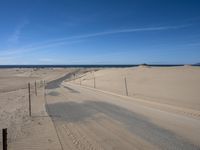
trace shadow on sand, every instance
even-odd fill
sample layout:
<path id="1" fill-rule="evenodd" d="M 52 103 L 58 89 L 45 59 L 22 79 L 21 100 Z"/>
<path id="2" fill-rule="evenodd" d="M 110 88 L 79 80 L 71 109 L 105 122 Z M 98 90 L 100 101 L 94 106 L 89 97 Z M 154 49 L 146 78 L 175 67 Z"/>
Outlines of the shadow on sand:
<path id="1" fill-rule="evenodd" d="M 65 75 L 64 76 L 54 80 L 47 83 L 46 88 L 47 89 L 51 89 L 58 88 L 63 81 L 67 79 L 70 79 L 73 75 L 79 71 L 80 70 L 76 70 L 76 71 L 69 73 Z"/>
<path id="2" fill-rule="evenodd" d="M 60 95 L 60 93 L 56 91 L 52 91 L 47 94 L 51 96 L 56 96 Z"/>
<path id="3" fill-rule="evenodd" d="M 50 104 L 48 105 L 49 115 L 54 116 L 60 116 L 59 119 L 66 122 L 71 122 L 75 123 L 78 122 L 82 122 L 87 119 L 93 118 L 95 114 L 102 113 L 112 119 L 119 121 L 124 124 L 124 127 L 128 129 L 132 134 L 136 135 L 145 140 L 153 144 L 159 148 L 160 149 L 169 150 L 167 149 L 174 150 L 172 149 L 189 150 L 195 150 L 200 149 L 200 147 L 197 146 L 192 144 L 188 141 L 170 131 L 160 127 L 156 125 L 151 122 L 146 118 L 143 116 L 116 105 L 105 102 L 93 101 L 86 101 L 82 103 L 70 102 Z"/>
<path id="4" fill-rule="evenodd" d="M 70 92 L 73 93 L 80 93 L 80 92 L 71 88 L 67 86 L 62 86 Z"/>

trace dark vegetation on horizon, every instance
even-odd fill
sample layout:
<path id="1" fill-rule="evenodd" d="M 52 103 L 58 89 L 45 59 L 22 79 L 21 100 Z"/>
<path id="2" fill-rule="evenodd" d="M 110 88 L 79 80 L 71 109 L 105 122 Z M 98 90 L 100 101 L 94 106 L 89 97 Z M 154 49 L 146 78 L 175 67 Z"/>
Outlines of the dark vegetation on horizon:
<path id="1" fill-rule="evenodd" d="M 145 64 L 117 64 L 113 65 L 109 64 L 102 65 L 98 64 L 90 65 L 0 65 L 0 68 L 119 68 L 132 67 L 136 67 L 141 65 L 142 66 L 162 67 L 167 67 L 180 66 L 184 66 L 184 64 L 147 64 L 143 63 Z M 200 63 L 196 63 L 198 64 L 193 64 L 190 66 L 200 66 Z"/>

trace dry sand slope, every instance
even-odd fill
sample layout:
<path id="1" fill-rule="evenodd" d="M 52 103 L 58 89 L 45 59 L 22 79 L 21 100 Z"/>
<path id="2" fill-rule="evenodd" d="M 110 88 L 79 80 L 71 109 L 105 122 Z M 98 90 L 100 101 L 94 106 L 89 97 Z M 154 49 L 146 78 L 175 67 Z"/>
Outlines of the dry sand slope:
<path id="1" fill-rule="evenodd" d="M 184 67 L 148 67 L 142 66 L 138 67 L 123 69 L 104 69 L 99 71 L 87 73 L 82 77 L 75 80 L 75 84 L 80 84 L 91 87 L 94 87 L 94 77 L 95 79 L 95 85 L 97 89 L 99 89 L 112 92 L 123 95 L 126 95 L 125 80 L 124 78 L 126 77 L 128 93 L 128 95 L 132 97 L 136 97 L 151 101 L 167 104 L 180 107 L 193 109 L 196 110 L 200 110 L 200 91 L 199 93 L 200 85 L 200 67 L 182 66 Z"/>
<path id="2" fill-rule="evenodd" d="M 18 150 L 25 149 L 36 150 L 92 150 L 99 149 L 108 150 L 137 149 L 144 150 L 148 149 L 185 150 L 192 149 L 196 150 L 200 149 L 200 109 L 199 105 L 200 73 L 200 69 L 193 67 L 148 68 L 146 67 L 136 67 L 138 68 L 114 69 L 104 69 L 94 72 L 84 73 L 91 70 L 61 69 L 41 69 L 37 70 L 29 69 L 8 69 L 0 70 L 0 99 L 0 128 L 8 127 L 9 131 L 9 149 Z M 28 81 L 32 82 L 36 80 L 46 80 L 50 83 L 46 85 L 46 97 L 43 87 L 38 88 L 38 96 L 34 96 L 34 90 L 32 90 L 33 106 L 32 105 L 33 117 L 29 119 L 27 109 L 27 91 L 26 86 Z M 126 95 L 124 81 L 124 77 L 126 77 L 129 97 L 118 96 L 120 95 Z M 76 72 L 76 77 L 81 77 L 73 81 L 67 80 L 63 82 L 66 78 L 72 78 Z M 119 94 L 119 95 L 103 92 L 108 91 Z M 94 86 L 94 82 L 97 89 L 89 88 Z"/>
<path id="3" fill-rule="evenodd" d="M 47 90 L 47 103 L 46 107 L 48 110 L 48 114 L 52 117 L 63 149 L 69 150 L 84 149 L 90 150 L 91 149 L 97 149 L 110 150 L 114 149 L 118 150 L 125 149 L 140 149 L 144 150 L 149 149 L 155 150 L 156 149 L 169 150 L 167 149 L 173 150 L 177 149 L 184 150 L 192 149 L 196 150 L 200 149 L 200 120 L 170 112 L 164 111 L 154 108 L 149 105 L 144 105 L 135 101 L 131 101 L 128 99 L 103 93 L 98 91 L 89 89 L 72 84 L 64 83 L 61 88 L 53 88 Z"/>
<path id="4" fill-rule="evenodd" d="M 0 69 L 0 150 L 1 150 L 2 146 L 2 140 L 1 129 L 4 128 L 8 128 L 8 140 L 9 144 L 16 140 L 17 136 L 22 133 L 22 131 L 21 127 L 30 122 L 30 119 L 28 115 L 28 96 L 27 83 L 31 81 L 31 91 L 32 97 L 34 94 L 34 83 L 37 79 L 37 85 L 39 86 L 41 80 L 46 80 L 47 82 L 60 77 L 68 73 L 69 72 L 76 70 L 74 69 L 19 69 L 15 68 L 17 69 Z"/>

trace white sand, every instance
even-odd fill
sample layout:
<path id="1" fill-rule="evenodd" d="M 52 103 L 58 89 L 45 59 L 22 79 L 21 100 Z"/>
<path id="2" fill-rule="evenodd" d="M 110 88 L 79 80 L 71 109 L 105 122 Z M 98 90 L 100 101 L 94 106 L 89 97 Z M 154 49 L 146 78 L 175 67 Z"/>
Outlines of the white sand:
<path id="1" fill-rule="evenodd" d="M 144 99 L 151 101 L 168 104 L 180 107 L 188 108 L 198 110 L 200 110 L 200 91 L 199 93 L 200 85 L 200 68 L 198 67 L 182 66 L 184 67 L 142 67 L 144 66 L 139 67 L 122 69 L 104 69 L 99 71 L 93 72 L 88 73 L 82 77 L 74 81 L 76 84 L 80 84 L 91 87 L 94 87 L 94 78 L 95 76 L 96 88 L 112 92 L 123 95 L 126 95 L 125 81 L 124 79 L 126 76 L 128 92 L 128 95 L 132 97 L 136 97 Z"/>
<path id="2" fill-rule="evenodd" d="M 8 128 L 9 149 L 17 150 L 24 149 L 51 150 L 60 150 L 61 146 L 58 136 L 65 149 L 124 149 L 132 149 L 133 145 L 137 149 L 156 149 L 160 142 L 167 147 L 181 146 L 181 144 L 190 147 L 189 143 L 198 145 L 199 141 L 199 130 L 200 90 L 200 68 L 188 66 L 180 67 L 147 67 L 143 66 L 141 67 L 118 69 L 102 69 L 95 72 L 90 69 L 83 69 L 76 74 L 76 80 L 70 83 L 79 84 L 93 88 L 95 83 L 96 88 L 105 91 L 107 91 L 121 95 L 126 95 L 124 78 L 126 77 L 129 98 L 117 97 L 97 92 L 93 92 L 83 87 L 69 86 L 68 82 L 64 83 L 68 88 L 61 87 L 61 88 L 47 90 L 49 104 L 52 104 L 52 113 L 63 115 L 63 118 L 56 119 L 56 125 L 54 125 L 48 113 L 46 112 L 43 87 L 38 88 L 38 97 L 34 93 L 34 81 L 37 80 L 37 86 L 41 80 L 51 81 L 63 76 L 68 73 L 76 70 L 74 69 L 0 69 L 0 128 Z M 27 83 L 31 81 L 31 95 L 33 103 L 32 108 L 34 117 L 30 118 L 28 115 L 28 100 Z M 150 133 L 146 136 L 153 137 L 149 142 L 145 137 L 141 124 L 146 126 Z M 159 141 L 158 135 L 153 134 L 158 132 L 162 138 L 166 137 L 172 145 L 169 144 L 164 140 Z M 130 126 L 134 133 L 131 133 L 127 130 L 127 126 Z M 181 136 L 180 140 L 175 138 L 176 135 Z M 57 136 L 55 126 L 57 128 L 59 135 Z M 133 118 L 136 122 L 130 122 Z M 1 136 L 0 138 L 0 150 L 1 148 Z M 182 138 L 188 142 L 181 141 Z M 65 105 L 58 105 L 62 102 Z M 169 139 L 174 137 L 174 141 Z M 196 118 L 191 117 L 195 114 Z M 150 143 L 155 141 L 159 143 Z M 148 102 L 156 102 L 154 103 L 146 103 Z M 176 106 L 177 108 L 169 107 Z M 119 109 L 117 112 L 115 108 Z"/>
<path id="3" fill-rule="evenodd" d="M 41 81 L 46 80 L 46 82 L 53 80 L 70 72 L 75 69 L 57 69 L 0 69 L 0 135 L 1 135 L 2 128 L 8 128 L 8 138 L 9 146 L 11 146 L 16 140 L 20 139 L 19 135 L 22 137 L 32 130 L 38 120 L 31 121 L 28 111 L 28 92 L 27 85 L 29 81 L 31 84 L 31 96 L 32 100 L 40 98 L 44 103 L 43 91 L 39 90 L 38 93 L 43 94 L 41 98 L 35 96 L 34 86 L 34 82 L 37 81 L 38 89 Z M 44 115 L 46 111 L 43 103 L 36 103 L 33 107 L 34 111 L 37 111 L 41 116 L 40 111 Z M 51 119 L 46 119 L 48 120 L 44 120 L 44 128 L 52 130 L 55 132 L 53 126 L 49 127 L 50 122 L 51 124 Z M 2 136 L 0 136 L 0 149 L 1 150 L 2 146 Z M 28 126 L 28 130 L 23 130 L 24 126 Z M 38 139 L 39 137 L 33 135 L 33 139 Z M 17 149 L 14 146 L 13 149 Z M 54 141 L 52 144 L 56 142 Z M 26 135 L 25 138 L 26 140 Z M 57 141 L 57 136 L 56 139 Z"/>

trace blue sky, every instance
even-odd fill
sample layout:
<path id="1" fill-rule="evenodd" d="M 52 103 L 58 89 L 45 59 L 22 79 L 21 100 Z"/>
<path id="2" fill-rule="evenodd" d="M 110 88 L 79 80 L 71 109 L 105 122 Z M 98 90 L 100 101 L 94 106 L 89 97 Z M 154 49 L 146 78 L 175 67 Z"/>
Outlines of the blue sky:
<path id="1" fill-rule="evenodd" d="M 150 63 L 156 64 L 193 63 L 200 62 L 200 0 L 105 0 L 14 0 L 0 0 L 0 65 L 9 64 L 127 64 Z"/>

